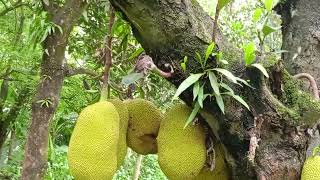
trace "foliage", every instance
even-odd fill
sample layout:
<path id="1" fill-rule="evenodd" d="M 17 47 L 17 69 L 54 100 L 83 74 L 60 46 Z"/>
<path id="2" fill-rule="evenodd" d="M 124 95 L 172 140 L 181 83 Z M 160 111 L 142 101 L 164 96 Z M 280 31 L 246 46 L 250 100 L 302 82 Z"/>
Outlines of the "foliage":
<path id="1" fill-rule="evenodd" d="M 221 52 L 214 52 L 214 48 L 215 44 L 211 43 L 207 48 L 204 58 L 197 51 L 195 59 L 199 62 L 203 71 L 196 74 L 192 74 L 181 83 L 178 88 L 173 98 L 175 99 L 183 92 L 193 85 L 193 96 L 194 106 L 193 110 L 188 118 L 186 122 L 185 127 L 190 123 L 191 123 L 199 111 L 199 110 L 203 108 L 203 103 L 208 97 L 210 101 L 214 98 L 223 115 L 225 109 L 224 105 L 223 96 L 230 96 L 245 106 L 249 111 L 250 109 L 248 105 L 240 96 L 236 95 L 232 89 L 225 81 L 226 80 L 232 83 L 242 86 L 242 84 L 250 86 L 246 81 L 240 78 L 235 76 L 229 71 L 222 66 L 229 62 L 221 58 L 222 56 Z M 217 67 L 212 68 L 210 64 L 213 62 L 208 62 L 209 57 L 215 57 L 217 65 Z M 205 91 L 205 88 L 207 81 L 208 78 L 211 89 L 210 91 Z M 187 58 L 184 58 L 183 63 L 185 62 Z"/>

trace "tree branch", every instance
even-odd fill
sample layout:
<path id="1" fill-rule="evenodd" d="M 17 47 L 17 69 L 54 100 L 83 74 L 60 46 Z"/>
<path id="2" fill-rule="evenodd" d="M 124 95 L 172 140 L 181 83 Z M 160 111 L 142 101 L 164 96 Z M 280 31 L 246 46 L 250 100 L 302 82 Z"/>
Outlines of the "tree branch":
<path id="1" fill-rule="evenodd" d="M 72 68 L 66 67 L 64 70 L 66 78 L 67 77 L 69 77 L 77 75 L 84 74 L 95 77 L 97 77 L 101 75 L 99 74 L 94 71 L 88 69 L 82 68 Z"/>
<path id="2" fill-rule="evenodd" d="M 27 6 L 30 4 L 26 3 L 22 3 L 21 0 L 18 1 L 11 6 L 12 7 L 7 7 L 7 8 L 0 12 L 0 16 L 4 16 L 5 15 L 9 12 L 18 8 L 22 6 Z"/>
<path id="3" fill-rule="evenodd" d="M 305 78 L 309 81 L 312 88 L 313 94 L 315 98 L 315 99 L 319 100 L 319 92 L 316 81 L 314 78 L 314 77 L 307 73 L 300 73 L 293 76 L 293 77 L 297 79 L 300 79 Z"/>

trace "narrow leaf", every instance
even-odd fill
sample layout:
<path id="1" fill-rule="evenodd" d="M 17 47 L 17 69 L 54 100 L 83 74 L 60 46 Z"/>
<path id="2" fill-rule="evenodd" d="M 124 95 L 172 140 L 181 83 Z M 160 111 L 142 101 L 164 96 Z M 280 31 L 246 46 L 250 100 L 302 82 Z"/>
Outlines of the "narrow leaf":
<path id="1" fill-rule="evenodd" d="M 184 129 L 191 123 L 196 116 L 200 109 L 200 105 L 197 103 L 195 103 L 195 105 L 192 111 L 187 120 L 186 125 L 185 123 Z"/>
<path id="2" fill-rule="evenodd" d="M 192 74 L 186 79 L 181 83 L 176 92 L 173 98 L 174 99 L 175 99 L 184 91 L 193 84 L 200 79 L 201 76 L 203 76 L 203 73 L 199 73 L 201 74 Z"/>
<path id="3" fill-rule="evenodd" d="M 204 93 L 204 86 L 203 84 L 200 88 L 198 96 L 198 102 L 201 108 L 203 108 L 203 103 L 204 97 L 203 99 Z"/>
<path id="4" fill-rule="evenodd" d="M 230 0 L 218 0 L 217 10 L 218 8 L 220 10 L 230 2 L 232 1 Z"/>
<path id="5" fill-rule="evenodd" d="M 224 83 L 219 83 L 221 84 L 219 85 L 227 90 L 232 94 L 234 94 L 234 92 L 231 87 Z"/>
<path id="6" fill-rule="evenodd" d="M 219 86 L 217 79 L 217 78 L 214 73 L 210 71 L 209 74 L 209 78 L 211 86 L 214 91 L 215 94 L 220 95 Z"/>
<path id="7" fill-rule="evenodd" d="M 200 87 L 199 82 L 196 82 L 194 86 L 193 87 L 193 102 L 195 100 L 198 95 Z"/>
<path id="8" fill-rule="evenodd" d="M 236 83 L 237 83 L 236 77 L 229 71 L 225 69 L 217 68 L 212 69 L 219 72 L 228 78 L 231 82 Z"/>
<path id="9" fill-rule="evenodd" d="M 276 28 L 266 25 L 264 25 L 262 31 L 264 35 L 264 37 L 265 37 L 270 34 L 278 30 L 280 28 Z"/>
<path id="10" fill-rule="evenodd" d="M 263 73 L 265 77 L 269 78 L 269 76 L 267 70 L 260 64 L 256 63 L 251 65 L 257 68 Z"/>
<path id="11" fill-rule="evenodd" d="M 273 7 L 273 0 L 264 0 L 264 4 L 266 9 L 269 11 L 271 11 Z"/>
<path id="12" fill-rule="evenodd" d="M 212 53 L 215 45 L 214 42 L 210 44 L 206 50 L 205 59 L 205 63 L 209 57 Z"/>
<path id="13" fill-rule="evenodd" d="M 249 106 L 248 105 L 240 96 L 233 94 L 227 94 L 229 95 L 233 97 L 233 98 L 239 102 L 249 110 L 250 110 Z"/>
<path id="14" fill-rule="evenodd" d="M 143 48 L 140 48 L 138 49 L 134 52 L 132 53 L 128 59 L 129 60 L 131 60 L 139 56 L 144 50 Z"/>
<path id="15" fill-rule="evenodd" d="M 221 95 L 217 95 L 215 94 L 216 101 L 219 107 L 223 114 L 225 114 L 224 109 L 224 103 Z"/>

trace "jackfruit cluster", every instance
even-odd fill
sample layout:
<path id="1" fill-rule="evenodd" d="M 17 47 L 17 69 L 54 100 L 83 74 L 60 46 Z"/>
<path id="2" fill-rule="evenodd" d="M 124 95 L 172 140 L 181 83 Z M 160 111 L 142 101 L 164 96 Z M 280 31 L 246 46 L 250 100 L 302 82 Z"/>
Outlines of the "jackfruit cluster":
<path id="1" fill-rule="evenodd" d="M 69 144 L 68 160 L 71 174 L 78 180 L 83 180 L 112 179 L 116 171 L 122 164 L 127 152 L 127 145 L 140 154 L 151 154 L 158 153 L 158 158 L 159 164 L 162 170 L 170 180 L 225 180 L 229 179 L 229 170 L 224 160 L 224 155 L 223 148 L 221 144 L 215 146 L 216 158 L 216 166 L 214 171 L 210 171 L 205 168 L 206 153 L 205 140 L 205 134 L 203 128 L 199 125 L 190 125 L 184 128 L 185 123 L 192 110 L 186 104 L 179 104 L 175 105 L 163 115 L 153 103 L 142 99 L 135 99 L 123 101 L 115 99 L 110 100 L 96 103 L 87 107 L 81 112 L 79 116 Z"/>
<path id="2" fill-rule="evenodd" d="M 115 107 L 112 103 L 104 101 L 96 103 L 85 108 L 80 114 L 70 140 L 68 155 L 68 161 L 71 174 L 78 180 L 112 179 L 113 176 L 117 169 L 117 158 L 119 134 L 119 115 Z"/>
<path id="3" fill-rule="evenodd" d="M 138 153 L 143 155 L 150 154 L 154 154 L 158 152 L 157 142 L 156 138 L 157 138 L 160 125 L 163 118 L 163 114 L 161 112 L 152 102 L 142 99 L 133 99 L 131 100 L 126 100 L 125 103 L 128 109 L 129 115 L 129 120 L 127 132 L 127 145 L 133 150 Z"/>
<path id="4" fill-rule="evenodd" d="M 301 177 L 301 180 L 319 180 L 320 178 L 320 157 L 319 155 L 315 155 L 308 158 L 307 159 L 304 164 Z"/>
<path id="5" fill-rule="evenodd" d="M 187 106 L 183 104 L 178 104 L 173 106 L 170 110 L 165 113 L 165 117 L 160 126 L 159 134 L 157 139 L 158 141 L 158 161 L 161 168 L 165 175 L 171 180 L 187 180 L 194 179 L 198 175 L 205 165 L 206 157 L 205 136 L 203 128 L 199 125 L 190 125 L 183 129 L 187 119 L 191 112 L 191 109 Z"/>

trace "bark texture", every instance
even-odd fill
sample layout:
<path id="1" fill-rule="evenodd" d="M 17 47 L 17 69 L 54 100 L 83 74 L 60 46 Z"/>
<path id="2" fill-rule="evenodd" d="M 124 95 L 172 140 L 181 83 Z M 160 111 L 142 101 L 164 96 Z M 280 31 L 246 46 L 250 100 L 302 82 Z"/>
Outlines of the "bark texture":
<path id="1" fill-rule="evenodd" d="M 293 180 L 300 179 L 301 170 L 304 160 L 309 138 L 305 131 L 308 126 L 301 119 L 310 115 L 307 111 L 298 113 L 290 108 L 290 101 L 276 99 L 268 87 L 277 87 L 273 81 L 267 82 L 258 70 L 250 68 L 245 68 L 241 62 L 243 62 L 237 51 L 232 49 L 219 33 L 214 39 L 219 48 L 234 65 L 231 69 L 235 75 L 244 79 L 249 79 L 255 90 L 248 88 L 233 87 L 237 94 L 241 94 L 251 107 L 251 111 L 246 110 L 243 106 L 231 99 L 225 98 L 226 114 L 221 113 L 214 101 L 206 101 L 204 105 L 206 113 L 214 118 L 204 117 L 217 133 L 219 138 L 225 146 L 228 153 L 226 160 L 232 170 L 232 178 L 245 180 L 254 179 Z M 160 0 L 154 1 L 132 0 L 111 0 L 112 4 L 125 15 L 132 26 L 134 34 L 146 51 L 153 59 L 157 66 L 164 70 L 167 62 L 174 68 L 175 75 L 167 80 L 178 86 L 191 72 L 195 73 L 200 71 L 198 62 L 192 58 L 196 52 L 203 53 L 212 38 L 214 21 L 205 13 L 196 1 L 190 0 Z M 292 77 L 285 72 L 280 63 L 269 69 L 271 75 L 285 76 L 289 83 L 279 82 L 285 84 L 285 88 L 291 90 L 295 89 L 295 82 L 291 83 Z M 254 149 L 252 139 L 259 139 L 253 162 L 247 159 L 249 149 Z M 186 91 L 179 97 L 190 105 L 192 101 L 192 91 Z M 180 69 L 181 59 L 185 56 L 189 57 L 186 73 Z M 214 59 L 210 59 L 211 66 L 215 66 Z M 291 98 L 285 93 L 285 99 Z M 207 93 L 211 88 L 205 87 Z M 291 114 L 300 114 L 295 117 Z"/>
<path id="2" fill-rule="evenodd" d="M 41 78 L 34 98 L 32 104 L 32 120 L 29 128 L 26 146 L 25 149 L 25 156 L 23 164 L 22 177 L 23 180 L 37 180 L 43 178 L 46 169 L 47 159 L 48 137 L 50 121 L 52 118 L 59 102 L 60 97 L 60 93 L 65 75 L 63 65 L 68 38 L 73 27 L 87 4 L 86 1 L 78 0 L 67 0 L 64 6 L 60 7 L 52 2 L 47 7 L 44 3 L 44 8 L 49 12 L 52 22 L 58 25 L 62 28 L 63 32 L 61 33 L 58 28 L 50 35 L 46 39 L 42 47 L 48 52 L 44 51 L 42 59 L 41 70 Z M 44 103 L 46 102 L 50 103 L 47 105 Z"/>
<path id="3" fill-rule="evenodd" d="M 282 29 L 283 35 L 283 44 L 282 49 L 289 51 L 288 53 L 283 54 L 283 58 L 286 67 L 291 74 L 309 73 L 315 80 L 319 88 L 320 82 L 320 14 L 320 1 L 316 0 L 288 0 L 283 4 L 278 5 L 278 13 L 281 14 L 283 23 Z M 307 156 L 310 156 L 312 153 L 312 149 L 320 144 L 320 135 L 319 131 L 314 133 L 307 151 Z M 316 86 L 309 79 L 312 91 L 316 92 L 315 89 Z M 316 98 L 320 96 L 315 95 Z"/>
<path id="4" fill-rule="evenodd" d="M 282 31 L 283 33 L 283 44 L 282 49 L 289 51 L 289 53 L 284 53 L 283 57 L 285 65 L 289 72 L 293 74 L 304 73 L 308 73 L 312 75 L 316 80 L 319 85 L 320 83 L 320 39 L 320 1 L 316 0 L 288 0 L 282 7 L 280 14 L 282 15 L 283 25 Z"/>

